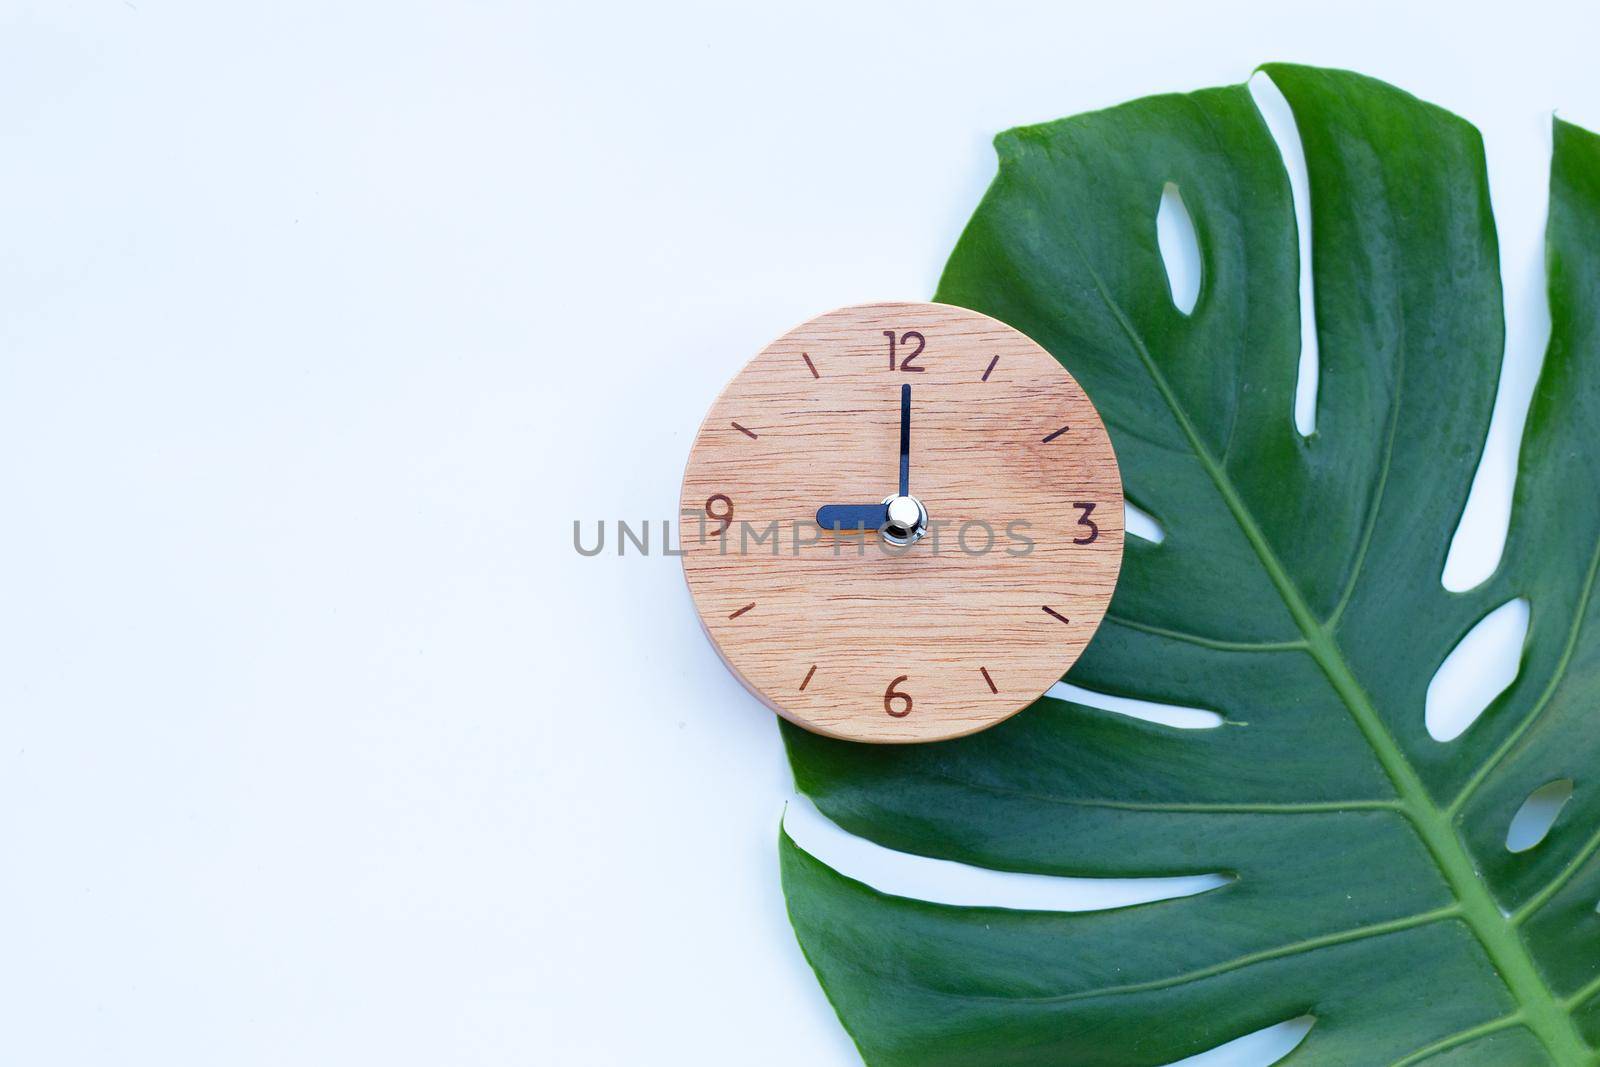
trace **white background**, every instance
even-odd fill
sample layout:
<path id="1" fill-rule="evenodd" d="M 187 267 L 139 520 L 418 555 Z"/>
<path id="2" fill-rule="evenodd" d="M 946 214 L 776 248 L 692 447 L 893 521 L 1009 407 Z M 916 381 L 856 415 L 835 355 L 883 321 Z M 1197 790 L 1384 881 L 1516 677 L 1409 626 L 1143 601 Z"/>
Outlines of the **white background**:
<path id="1" fill-rule="evenodd" d="M 791 784 L 772 719 L 726 674 L 696 625 L 675 559 L 576 555 L 572 521 L 670 518 L 690 437 L 717 389 L 759 346 L 800 320 L 844 302 L 929 296 L 944 258 L 993 172 L 993 132 L 1153 93 L 1241 81 L 1271 58 L 1347 66 L 1383 77 L 1473 119 L 1485 133 L 1503 239 L 1513 366 L 1463 568 L 1481 574 L 1498 552 L 1509 460 L 1544 331 L 1539 250 L 1551 112 L 1600 125 L 1593 5 L 1234 4 L 726 4 L 49 2 L 5 4 L 0 49 L 0 1042 L 4 1063 L 272 1064 L 845 1065 L 858 1061 L 792 941 L 777 884 L 774 838 Z M 796 832 L 829 859 L 886 887 L 946 899 L 1108 899 L 1130 887 L 1043 886 L 877 855 L 791 806 Z M 1211 1063 L 1262 1063 L 1278 1053 L 1257 1042 L 1212 1057 Z"/>

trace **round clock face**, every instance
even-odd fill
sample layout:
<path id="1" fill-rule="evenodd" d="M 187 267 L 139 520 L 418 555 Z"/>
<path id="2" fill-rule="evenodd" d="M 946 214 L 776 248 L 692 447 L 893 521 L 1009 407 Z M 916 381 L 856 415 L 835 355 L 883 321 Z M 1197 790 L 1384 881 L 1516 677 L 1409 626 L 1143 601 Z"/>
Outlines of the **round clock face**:
<path id="1" fill-rule="evenodd" d="M 1097 412 L 1068 371 L 1030 338 L 983 314 L 939 304 L 886 303 L 841 308 L 803 324 L 762 350 L 723 391 L 700 429 L 684 477 L 679 539 L 687 581 L 704 627 L 730 669 L 769 706 L 799 726 L 834 737 L 877 742 L 929 741 L 972 733 L 1020 711 L 1059 679 L 1082 651 L 1104 615 L 1119 572 L 1123 541 L 1123 500 L 1114 452 Z"/>

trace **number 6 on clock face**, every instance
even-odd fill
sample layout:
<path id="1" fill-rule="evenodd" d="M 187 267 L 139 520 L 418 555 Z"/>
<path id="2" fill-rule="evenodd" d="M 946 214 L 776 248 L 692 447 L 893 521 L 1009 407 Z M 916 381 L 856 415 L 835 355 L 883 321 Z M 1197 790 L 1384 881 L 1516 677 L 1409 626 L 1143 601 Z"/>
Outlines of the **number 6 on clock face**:
<path id="1" fill-rule="evenodd" d="M 903 718 L 909 715 L 914 705 L 911 697 L 907 694 L 896 689 L 899 684 L 908 680 L 908 676 L 902 675 L 892 680 L 884 695 L 884 710 L 892 717 Z"/>
<path id="2" fill-rule="evenodd" d="M 1121 487 L 1112 446 L 1089 398 L 1056 359 L 1026 336 L 986 315 L 945 305 L 900 303 L 846 307 L 804 323 L 762 350 L 718 397 L 694 441 L 683 484 L 682 564 L 701 623 L 731 671 L 763 702 L 799 726 L 836 737 L 874 742 L 916 742 L 961 736 L 994 724 L 1030 705 L 1072 665 L 1103 618 L 1119 572 L 1123 540 Z"/>

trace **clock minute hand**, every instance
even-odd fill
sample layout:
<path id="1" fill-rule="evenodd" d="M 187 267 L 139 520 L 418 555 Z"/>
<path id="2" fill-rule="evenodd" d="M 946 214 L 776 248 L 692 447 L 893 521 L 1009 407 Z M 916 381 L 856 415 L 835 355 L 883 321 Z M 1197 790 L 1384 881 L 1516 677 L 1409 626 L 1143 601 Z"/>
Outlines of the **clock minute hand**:
<path id="1" fill-rule="evenodd" d="M 901 413 L 899 459 L 899 496 L 904 497 L 909 496 L 909 455 L 911 386 L 903 383 L 901 391 Z"/>
<path id="2" fill-rule="evenodd" d="M 844 532 L 876 532 L 887 523 L 887 506 L 882 503 L 867 505 L 824 505 L 818 509 L 815 520 L 820 529 Z"/>

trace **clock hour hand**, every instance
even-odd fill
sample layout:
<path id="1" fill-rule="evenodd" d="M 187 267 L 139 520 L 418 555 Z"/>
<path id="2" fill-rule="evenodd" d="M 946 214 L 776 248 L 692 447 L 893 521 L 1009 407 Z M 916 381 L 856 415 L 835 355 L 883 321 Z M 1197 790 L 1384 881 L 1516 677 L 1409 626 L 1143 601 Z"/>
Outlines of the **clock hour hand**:
<path id="1" fill-rule="evenodd" d="M 842 532 L 876 532 L 887 523 L 887 506 L 883 503 L 866 505 L 823 505 L 816 513 L 815 523 L 823 530 L 836 530 Z"/>

